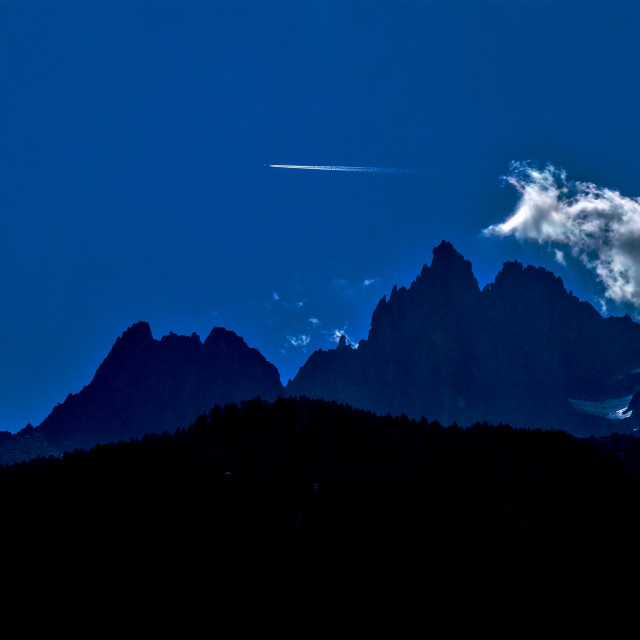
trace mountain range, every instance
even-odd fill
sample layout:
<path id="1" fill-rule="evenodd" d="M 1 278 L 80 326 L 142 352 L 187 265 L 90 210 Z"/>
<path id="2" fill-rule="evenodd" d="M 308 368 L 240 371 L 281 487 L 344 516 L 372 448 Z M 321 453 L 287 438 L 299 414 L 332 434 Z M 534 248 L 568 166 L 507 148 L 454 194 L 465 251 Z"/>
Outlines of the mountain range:
<path id="1" fill-rule="evenodd" d="M 563 429 L 580 436 L 613 432 L 613 421 L 578 411 L 572 402 L 630 396 L 640 387 L 637 369 L 640 365 L 640 326 L 628 316 L 603 318 L 593 307 L 565 290 L 562 279 L 544 269 L 507 261 L 493 282 L 480 290 L 470 263 L 446 241 L 433 250 L 432 265 L 425 265 L 410 287 L 394 287 L 388 299 L 384 296 L 374 311 L 368 337 L 352 349 L 343 339 L 334 350 L 314 352 L 287 388 L 287 393 L 336 400 L 379 413 L 436 419 L 445 424 L 469 425 L 478 420 L 507 423 L 521 427 Z M 632 430 L 633 421 L 615 423 L 615 430 Z"/>
<path id="2" fill-rule="evenodd" d="M 189 424 L 212 407 L 259 397 L 269 401 L 281 396 L 304 396 L 336 401 L 383 415 L 388 413 L 466 426 L 481 420 L 533 429 L 562 429 L 579 436 L 633 433 L 638 424 L 632 408 L 640 404 L 640 397 L 631 398 L 640 387 L 640 325 L 628 317 L 602 317 L 592 306 L 566 291 L 561 278 L 544 269 L 507 261 L 493 282 L 481 290 L 469 262 L 446 240 L 433 250 L 433 258 L 408 288 L 394 286 L 388 298 L 383 296 L 373 313 L 368 338 L 354 347 L 341 338 L 336 349 L 314 351 L 292 381 L 283 388 L 277 369 L 233 332 L 216 326 L 203 343 L 198 335 L 183 336 L 172 333 L 156 341 L 147 322 L 136 323 L 119 337 L 90 383 L 77 394 L 70 394 L 37 428 L 29 425 L 15 435 L 0 431 L 0 462 L 8 463 L 141 436 L 145 433 L 171 431 Z M 591 402 L 619 397 L 626 420 L 610 420 L 589 408 Z"/>

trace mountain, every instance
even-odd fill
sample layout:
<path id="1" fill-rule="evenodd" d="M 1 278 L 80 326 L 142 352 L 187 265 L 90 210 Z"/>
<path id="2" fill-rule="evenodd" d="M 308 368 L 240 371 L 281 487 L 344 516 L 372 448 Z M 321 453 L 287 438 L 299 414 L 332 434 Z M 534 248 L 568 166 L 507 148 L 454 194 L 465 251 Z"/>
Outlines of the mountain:
<path id="1" fill-rule="evenodd" d="M 51 456 L 58 457 L 62 455 L 63 451 L 57 447 L 49 443 L 40 432 L 30 425 L 15 434 L 7 431 L 0 431 L 0 465 L 11 464 L 28 460 L 38 457 L 47 457 Z"/>
<path id="2" fill-rule="evenodd" d="M 394 286 L 388 300 L 385 295 L 374 310 L 368 337 L 354 348 L 342 340 L 334 350 L 314 352 L 285 390 L 291 395 L 331 399 L 382 414 L 405 415 L 467 425 L 479 420 L 508 423 L 521 427 L 565 429 L 578 435 L 603 434 L 626 429 L 625 423 L 578 412 L 571 400 L 593 400 L 634 393 L 640 386 L 636 370 L 640 365 L 640 326 L 627 316 L 603 318 L 589 303 L 581 301 L 565 289 L 561 278 L 544 269 L 507 261 L 493 283 L 480 290 L 470 263 L 445 240 L 433 250 L 432 265 L 425 266 L 409 288 Z"/>
<path id="3" fill-rule="evenodd" d="M 218 327 L 214 328 L 203 343 L 195 332 L 189 337 L 171 333 L 159 340 L 154 339 L 147 322 L 139 322 L 128 329 L 116 341 L 110 352 L 98 369 L 92 381 L 77 394 L 71 394 L 36 428 L 29 427 L 15 435 L 23 439 L 26 433 L 32 433 L 50 448 L 60 451 L 91 447 L 96 444 L 139 437 L 148 432 L 173 431 L 190 423 L 200 414 L 209 410 L 215 405 L 241 401 L 257 396 L 273 400 L 283 391 L 277 369 L 255 349 L 251 348 L 236 333 Z M 35 450 L 36 455 L 47 455 L 47 449 Z"/>
<path id="4" fill-rule="evenodd" d="M 547 270 L 507 261 L 492 283 L 480 290 L 470 262 L 445 241 L 434 249 L 431 266 L 425 265 L 409 288 L 394 286 L 389 297 L 383 296 L 373 313 L 368 338 L 354 348 L 342 338 L 334 350 L 314 352 L 286 388 L 286 394 L 333 400 L 376 412 L 468 425 L 480 420 L 523 427 L 564 429 L 576 435 L 605 435 L 615 432 L 632 432 L 640 427 L 640 410 L 616 413 L 618 417 L 635 414 L 632 419 L 608 420 L 589 408 L 593 401 L 617 399 L 622 410 L 640 388 L 640 326 L 627 316 L 603 318 L 588 302 L 582 302 L 565 290 L 562 280 Z M 197 335 L 183 336 L 172 333 L 156 341 L 147 322 L 138 322 L 119 337 L 89 385 L 59 404 L 38 427 L 28 427 L 14 435 L 0 431 L 0 463 L 8 463 L 140 436 L 183 427 L 215 405 L 258 397 L 270 400 L 284 393 L 276 368 L 232 331 L 215 327 L 203 343 Z M 640 403 L 640 395 L 633 400 L 631 409 Z"/>

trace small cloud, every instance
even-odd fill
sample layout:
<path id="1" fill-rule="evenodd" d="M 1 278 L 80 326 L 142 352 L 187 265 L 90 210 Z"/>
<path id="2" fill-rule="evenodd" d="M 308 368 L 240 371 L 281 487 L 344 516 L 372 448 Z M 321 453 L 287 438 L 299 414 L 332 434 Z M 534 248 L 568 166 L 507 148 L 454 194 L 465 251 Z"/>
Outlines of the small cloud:
<path id="1" fill-rule="evenodd" d="M 350 343 L 350 340 L 347 335 L 345 331 L 343 330 L 334 329 L 331 339 L 332 340 L 337 343 L 338 343 L 341 337 L 344 336 Z"/>
<path id="2" fill-rule="evenodd" d="M 346 333 L 346 325 L 344 329 L 334 329 L 329 338 L 331 342 L 339 343 L 342 336 L 344 336 L 347 344 L 353 346 L 351 347 L 357 348 L 358 344 L 353 341 Z"/>
<path id="3" fill-rule="evenodd" d="M 605 316 L 608 314 L 608 311 L 606 302 L 604 298 L 599 298 L 599 301 L 602 315 Z"/>
<path id="4" fill-rule="evenodd" d="M 556 261 L 560 264 L 564 266 L 566 266 L 565 256 L 564 255 L 563 251 L 560 250 L 556 248 L 553 248 L 555 256 L 554 257 Z"/>
<path id="5" fill-rule="evenodd" d="M 276 291 L 272 291 L 272 300 L 277 301 L 281 300 L 279 295 Z"/>
<path id="6" fill-rule="evenodd" d="M 310 323 L 315 327 L 322 323 L 317 318 L 313 317 L 312 317 L 308 319 L 309 323 Z"/>
<path id="7" fill-rule="evenodd" d="M 306 301 L 304 300 L 294 303 L 296 304 L 296 307 L 300 308 L 304 305 Z"/>
<path id="8" fill-rule="evenodd" d="M 290 344 L 295 347 L 304 347 L 308 345 L 310 341 L 310 336 L 301 334 L 297 336 L 287 336 L 287 339 Z"/>
<path id="9" fill-rule="evenodd" d="M 370 285 L 375 283 L 379 281 L 381 279 L 377 277 L 374 278 L 370 279 L 365 279 L 362 284 L 363 284 L 364 287 L 369 287 Z"/>

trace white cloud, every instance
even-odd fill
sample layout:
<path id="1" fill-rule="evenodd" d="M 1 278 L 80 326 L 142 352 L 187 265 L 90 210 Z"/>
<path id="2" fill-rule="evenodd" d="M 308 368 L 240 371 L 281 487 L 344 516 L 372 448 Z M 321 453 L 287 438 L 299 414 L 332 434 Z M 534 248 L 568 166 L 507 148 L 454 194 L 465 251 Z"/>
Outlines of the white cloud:
<path id="1" fill-rule="evenodd" d="M 483 230 L 483 235 L 504 237 L 512 235 L 521 241 L 530 241 L 549 246 L 556 252 L 556 259 L 564 261 L 564 255 L 558 247 L 565 247 L 589 269 L 593 271 L 604 287 L 605 298 L 621 304 L 630 304 L 640 308 L 640 199 L 624 196 L 615 190 L 596 186 L 592 183 L 567 180 L 565 171 L 548 164 L 542 170 L 531 163 L 512 163 L 510 173 L 503 178 L 518 190 L 520 198 L 512 214 L 503 222 Z"/>
<path id="2" fill-rule="evenodd" d="M 296 307 L 300 308 L 304 305 L 306 301 L 304 300 L 294 303 L 296 304 Z"/>
<path id="3" fill-rule="evenodd" d="M 287 339 L 290 344 L 295 347 L 304 347 L 308 345 L 310 341 L 310 336 L 301 334 L 297 336 L 287 336 Z"/>
<path id="4" fill-rule="evenodd" d="M 277 301 L 281 300 L 279 295 L 276 291 L 272 291 L 272 300 Z"/>
<path id="5" fill-rule="evenodd" d="M 555 256 L 554 254 L 554 259 L 560 264 L 564 266 L 566 266 L 566 262 L 564 254 L 564 252 L 559 249 L 555 248 L 553 249 Z"/>
<path id="6" fill-rule="evenodd" d="M 320 324 L 322 323 L 318 319 L 314 317 L 310 317 L 308 320 L 314 327 Z"/>
<path id="7" fill-rule="evenodd" d="M 367 287 L 376 282 L 380 280 L 378 277 L 374 277 L 376 278 L 369 279 L 365 279 L 363 282 L 363 286 L 366 287 Z"/>
<path id="8" fill-rule="evenodd" d="M 358 344 L 353 341 L 346 333 L 346 325 L 344 329 L 334 329 L 330 336 L 330 340 L 336 343 L 338 343 L 343 335 L 347 344 L 352 346 L 353 348 L 357 348 Z"/>
<path id="9" fill-rule="evenodd" d="M 343 330 L 334 329 L 331 338 L 333 341 L 337 343 L 344 334 L 345 338 L 345 339 L 349 339 L 345 331 Z"/>

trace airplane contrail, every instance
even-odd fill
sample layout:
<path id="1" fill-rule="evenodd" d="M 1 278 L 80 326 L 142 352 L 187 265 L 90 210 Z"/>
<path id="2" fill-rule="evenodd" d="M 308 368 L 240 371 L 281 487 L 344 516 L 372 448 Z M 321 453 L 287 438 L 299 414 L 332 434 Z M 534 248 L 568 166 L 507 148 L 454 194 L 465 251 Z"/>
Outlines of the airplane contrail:
<path id="1" fill-rule="evenodd" d="M 419 171 L 415 169 L 385 168 L 380 167 L 346 166 L 324 165 L 292 165 L 270 164 L 268 166 L 272 168 L 291 169 L 313 170 L 326 171 L 353 172 L 384 173 L 415 173 Z"/>

